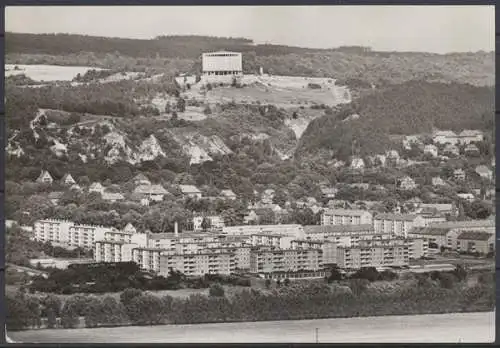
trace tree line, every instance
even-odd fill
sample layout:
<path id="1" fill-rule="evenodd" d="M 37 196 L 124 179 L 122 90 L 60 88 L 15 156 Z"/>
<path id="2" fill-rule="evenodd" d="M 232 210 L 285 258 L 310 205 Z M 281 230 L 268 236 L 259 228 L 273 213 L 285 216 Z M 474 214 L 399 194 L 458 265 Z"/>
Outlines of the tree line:
<path id="1" fill-rule="evenodd" d="M 69 298 L 62 304 L 55 295 L 50 295 L 43 298 L 23 293 L 7 296 L 7 306 L 8 310 L 7 327 L 11 330 L 32 328 L 40 325 L 42 316 L 46 318 L 52 327 L 56 325 L 56 318 L 60 318 L 60 326 L 67 328 L 78 327 L 82 316 L 86 327 L 125 325 L 185 324 L 244 321 L 288 320 L 353 317 L 360 316 L 399 315 L 483 311 L 492 311 L 495 305 L 495 284 L 494 273 L 488 272 L 479 275 L 477 283 L 471 286 L 465 286 L 465 279 L 454 278 L 450 281 L 443 281 L 443 276 L 429 274 L 415 275 L 404 283 L 397 286 L 390 291 L 381 291 L 371 287 L 367 279 L 351 279 L 347 283 L 335 282 L 331 284 L 316 282 L 288 282 L 286 286 L 264 291 L 253 289 L 239 291 L 227 297 L 218 285 L 212 285 L 208 295 L 196 294 L 184 299 L 167 296 L 158 296 L 132 288 L 122 291 L 119 301 L 109 296 L 103 297 L 75 295 Z"/>

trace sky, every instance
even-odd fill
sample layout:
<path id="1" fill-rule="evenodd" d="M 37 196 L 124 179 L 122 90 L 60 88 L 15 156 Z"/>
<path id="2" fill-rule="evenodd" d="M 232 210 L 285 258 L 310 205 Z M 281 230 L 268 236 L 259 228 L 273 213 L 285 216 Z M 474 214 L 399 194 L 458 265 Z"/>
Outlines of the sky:
<path id="1" fill-rule="evenodd" d="M 369 46 L 379 51 L 421 51 L 439 53 L 477 51 L 495 51 L 495 12 L 493 6 L 219 6 L 100 6 L 20 7 L 6 7 L 5 18 L 5 30 L 10 32 L 29 33 L 67 33 L 98 36 L 148 39 L 161 35 L 200 35 L 230 37 L 243 37 L 251 39 L 256 43 L 265 43 L 316 48 L 329 48 L 347 45 Z"/>

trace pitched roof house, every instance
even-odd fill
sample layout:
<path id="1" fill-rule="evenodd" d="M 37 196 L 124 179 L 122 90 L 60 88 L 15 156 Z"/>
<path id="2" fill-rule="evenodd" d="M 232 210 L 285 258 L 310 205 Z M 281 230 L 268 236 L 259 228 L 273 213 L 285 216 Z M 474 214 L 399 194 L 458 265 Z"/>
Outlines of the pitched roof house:
<path id="1" fill-rule="evenodd" d="M 458 138 L 457 134 L 452 131 L 447 130 L 449 131 L 438 131 L 434 132 L 432 137 L 435 144 L 454 144 L 458 143 Z"/>
<path id="2" fill-rule="evenodd" d="M 92 192 L 96 192 L 101 194 L 103 193 L 105 189 L 102 185 L 102 184 L 98 182 L 95 182 L 91 184 L 89 188 L 89 193 Z"/>
<path id="3" fill-rule="evenodd" d="M 124 199 L 124 196 L 120 193 L 106 192 L 106 191 L 102 193 L 102 199 L 108 201 L 113 202 L 120 201 Z"/>
<path id="4" fill-rule="evenodd" d="M 492 180 L 493 176 L 493 171 L 486 166 L 485 165 L 481 165 L 476 167 L 475 172 L 481 177 L 490 180 Z"/>
<path id="5" fill-rule="evenodd" d="M 41 183 L 52 184 L 54 180 L 48 171 L 44 170 L 42 170 L 40 175 L 37 179 L 36 182 Z"/>
<path id="6" fill-rule="evenodd" d="M 72 177 L 70 173 L 66 173 L 61 180 L 61 182 L 63 185 L 67 185 L 70 186 L 76 184 L 76 182 L 73 177 Z"/>
<path id="7" fill-rule="evenodd" d="M 406 176 L 399 180 L 399 187 L 404 190 L 411 190 L 416 188 L 417 186 L 415 182 L 411 177 L 407 176 Z"/>
<path id="8" fill-rule="evenodd" d="M 157 201 L 162 201 L 165 195 L 168 194 L 168 191 L 164 189 L 162 185 L 141 185 L 137 187 L 136 187 L 134 191 L 135 194 L 142 195 L 144 199 L 145 197 L 149 198 L 150 200 Z"/>
<path id="9" fill-rule="evenodd" d="M 202 192 L 196 187 L 192 185 L 179 185 L 179 187 L 184 196 L 188 196 L 186 197 L 201 198 L 202 196 Z"/>
<path id="10" fill-rule="evenodd" d="M 225 197 L 226 198 L 231 200 L 235 200 L 237 197 L 237 196 L 233 191 L 229 189 L 224 189 L 226 190 L 221 190 L 221 196 Z"/>
<path id="11" fill-rule="evenodd" d="M 478 130 L 463 130 L 458 136 L 460 143 L 465 144 L 469 144 L 473 142 L 479 142 L 483 141 L 484 137 L 483 132 Z"/>
<path id="12" fill-rule="evenodd" d="M 479 148 L 475 145 L 471 143 L 465 147 L 464 152 L 469 155 L 475 155 L 480 153 L 480 152 Z"/>
<path id="13" fill-rule="evenodd" d="M 53 205 L 58 205 L 58 204 L 60 200 L 64 194 L 64 192 L 50 192 L 48 195 L 49 200 L 50 200 Z"/>
<path id="14" fill-rule="evenodd" d="M 134 184 L 137 185 L 151 185 L 151 183 L 149 179 L 148 179 L 144 174 L 140 173 L 134 177 L 133 180 Z"/>

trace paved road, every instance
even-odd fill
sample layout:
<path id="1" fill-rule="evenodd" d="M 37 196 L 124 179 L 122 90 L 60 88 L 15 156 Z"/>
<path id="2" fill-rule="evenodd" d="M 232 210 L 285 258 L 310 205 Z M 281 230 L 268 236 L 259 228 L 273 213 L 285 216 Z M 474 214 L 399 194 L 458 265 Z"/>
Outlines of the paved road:
<path id="1" fill-rule="evenodd" d="M 495 337 L 494 312 L 488 313 L 469 313 L 430 315 L 373 317 L 357 318 L 287 321 L 211 324 L 187 325 L 164 325 L 160 326 L 84 329 L 35 330 L 9 333 L 10 337 L 17 341 L 28 343 L 203 343 L 254 343 L 279 342 L 312 343 L 316 342 L 316 327 L 318 331 L 318 342 L 323 343 L 345 342 L 356 343 L 464 343 L 493 342 Z"/>

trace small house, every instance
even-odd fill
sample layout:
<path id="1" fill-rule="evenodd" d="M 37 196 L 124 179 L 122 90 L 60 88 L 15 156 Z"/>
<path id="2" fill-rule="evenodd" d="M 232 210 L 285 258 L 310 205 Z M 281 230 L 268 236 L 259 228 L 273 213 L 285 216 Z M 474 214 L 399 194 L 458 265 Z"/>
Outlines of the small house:
<path id="1" fill-rule="evenodd" d="M 446 145 L 443 150 L 443 153 L 447 155 L 459 156 L 460 152 L 458 147 L 456 145 L 452 144 L 446 144 Z"/>
<path id="2" fill-rule="evenodd" d="M 146 185 L 151 185 L 151 183 L 150 181 L 144 174 L 140 173 L 133 178 L 133 182 L 135 186 Z"/>
<path id="3" fill-rule="evenodd" d="M 196 187 L 192 185 L 179 185 L 179 187 L 183 195 L 187 197 L 196 198 L 202 198 L 202 192 Z"/>
<path id="4" fill-rule="evenodd" d="M 493 176 L 493 171 L 486 166 L 485 165 L 481 165 L 476 167 L 475 172 L 481 177 L 488 180 L 492 180 Z"/>
<path id="5" fill-rule="evenodd" d="M 462 169 L 456 169 L 455 171 L 454 169 L 453 175 L 455 179 L 461 181 L 466 179 L 466 175 L 464 170 Z"/>
<path id="6" fill-rule="evenodd" d="M 480 154 L 480 150 L 479 149 L 476 145 L 471 143 L 466 146 L 464 150 L 464 153 L 469 156 L 476 156 Z"/>
<path id="7" fill-rule="evenodd" d="M 49 200 L 50 200 L 53 205 L 58 205 L 58 204 L 60 200 L 64 194 L 64 192 L 50 192 L 48 195 Z"/>
<path id="8" fill-rule="evenodd" d="M 70 173 L 66 173 L 61 180 L 61 183 L 64 185 L 71 186 L 76 184 L 76 182 L 73 178 Z"/>
<path id="9" fill-rule="evenodd" d="M 405 177 L 399 180 L 399 188 L 403 189 L 404 190 L 412 190 L 418 187 L 417 186 L 417 185 L 413 179 L 408 176 Z"/>
<path id="10" fill-rule="evenodd" d="M 452 131 L 437 131 L 433 133 L 432 137 L 434 144 L 457 144 L 459 140 L 457 134 Z"/>
<path id="11" fill-rule="evenodd" d="M 168 191 L 164 189 L 162 185 L 141 185 L 137 187 L 136 187 L 134 191 L 134 193 L 142 196 L 142 198 L 147 198 L 151 201 L 161 201 L 163 200 L 165 195 L 168 194 Z"/>
<path id="12" fill-rule="evenodd" d="M 365 168 L 365 164 L 363 159 L 359 157 L 353 157 L 351 161 L 350 168 L 353 169 L 360 170 L 358 169 L 363 169 Z"/>
<path id="13" fill-rule="evenodd" d="M 433 177 L 432 180 L 432 186 L 436 186 L 434 187 L 441 186 L 445 186 L 446 184 L 446 183 L 441 177 L 437 176 L 438 177 Z"/>
<path id="14" fill-rule="evenodd" d="M 52 184 L 54 180 L 53 179 L 49 172 L 43 169 L 40 175 L 37 179 L 36 181 L 37 183 Z"/>
<path id="15" fill-rule="evenodd" d="M 229 189 L 224 189 L 226 190 L 221 190 L 221 196 L 227 199 L 232 200 L 234 200 L 238 197 L 237 196 L 233 191 Z"/>
<path id="16" fill-rule="evenodd" d="M 95 192 L 100 194 L 102 195 L 104 193 L 105 189 L 102 184 L 98 182 L 95 182 L 91 184 L 89 188 L 89 193 Z"/>
<path id="17" fill-rule="evenodd" d="M 425 145 L 424 150 L 424 154 L 428 154 L 434 157 L 437 157 L 438 155 L 438 150 L 437 146 L 436 146 L 432 144 L 427 144 L 429 145 Z"/>
<path id="18" fill-rule="evenodd" d="M 484 137 L 483 132 L 478 130 L 464 130 L 458 135 L 459 143 L 467 145 L 475 142 L 479 142 L 483 141 Z"/>

